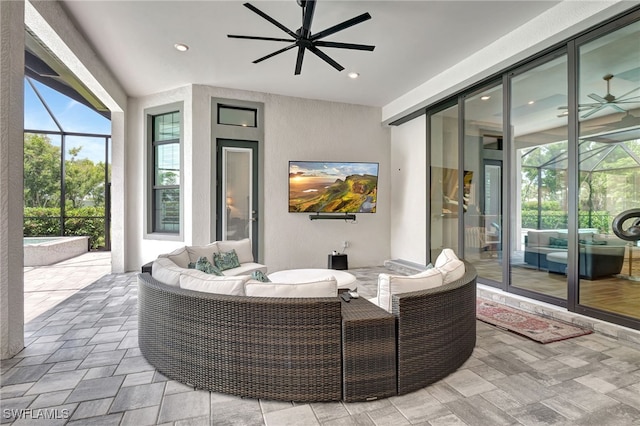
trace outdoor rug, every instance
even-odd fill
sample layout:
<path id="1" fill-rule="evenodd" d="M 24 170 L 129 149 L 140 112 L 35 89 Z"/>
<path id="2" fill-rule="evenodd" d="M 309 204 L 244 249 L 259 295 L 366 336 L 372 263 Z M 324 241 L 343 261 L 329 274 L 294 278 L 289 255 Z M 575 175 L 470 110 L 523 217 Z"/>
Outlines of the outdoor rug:
<path id="1" fill-rule="evenodd" d="M 534 340 L 543 344 L 567 339 L 592 333 L 591 330 L 579 327 L 559 321 L 542 317 L 513 308 L 485 299 L 478 298 L 476 315 L 479 320 L 526 337 Z"/>

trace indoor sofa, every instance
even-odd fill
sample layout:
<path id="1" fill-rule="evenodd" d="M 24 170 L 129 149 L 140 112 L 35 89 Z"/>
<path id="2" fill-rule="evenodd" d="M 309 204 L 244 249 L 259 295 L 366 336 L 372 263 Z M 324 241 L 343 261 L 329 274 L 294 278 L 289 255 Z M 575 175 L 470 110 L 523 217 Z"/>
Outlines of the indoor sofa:
<path id="1" fill-rule="evenodd" d="M 592 280 L 620 273 L 624 259 L 626 243 L 614 236 L 598 234 L 595 229 L 579 229 L 579 271 L 580 277 Z M 528 230 L 525 247 L 525 262 L 530 265 L 550 272 L 563 274 L 567 274 L 568 242 L 568 235 L 566 230 Z"/>

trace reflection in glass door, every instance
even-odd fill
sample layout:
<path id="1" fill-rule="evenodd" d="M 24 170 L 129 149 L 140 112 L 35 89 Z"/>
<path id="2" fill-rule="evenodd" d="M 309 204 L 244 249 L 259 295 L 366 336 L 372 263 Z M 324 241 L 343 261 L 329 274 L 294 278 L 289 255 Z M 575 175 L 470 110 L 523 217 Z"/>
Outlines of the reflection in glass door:
<path id="1" fill-rule="evenodd" d="M 431 183 L 430 208 L 431 213 L 430 226 L 431 231 L 430 252 L 432 263 L 444 248 L 451 248 L 458 254 L 458 218 L 460 210 L 459 200 L 458 119 L 458 106 L 456 105 L 429 116 L 430 140 L 430 179 Z"/>
<path id="2" fill-rule="evenodd" d="M 568 210 L 568 117 L 566 110 L 568 100 L 567 65 L 567 56 L 563 55 L 511 77 L 511 178 L 510 268 L 511 274 L 509 283 L 512 287 L 563 300 L 567 299 L 567 279 L 569 252 L 573 249 L 569 241 Z"/>
<path id="3" fill-rule="evenodd" d="M 636 319 L 640 318 L 640 250 L 637 242 L 624 240 L 615 235 L 612 226 L 615 217 L 626 211 L 640 207 L 640 72 L 640 21 L 579 46 L 578 110 L 579 128 L 579 149 L 578 153 L 579 175 L 579 227 L 584 230 L 579 239 L 579 305 Z M 624 231 L 638 218 L 633 218 L 621 224 Z"/>
<path id="4" fill-rule="evenodd" d="M 218 240 L 238 240 L 250 237 L 255 253 L 257 246 L 257 221 L 256 178 L 257 174 L 255 168 L 257 143 L 249 141 L 218 140 L 218 153 L 217 230 Z"/>
<path id="5" fill-rule="evenodd" d="M 498 285 L 502 284 L 502 204 L 503 122 L 502 105 L 503 101 L 502 84 L 482 90 L 464 100 L 464 129 L 465 133 L 464 146 L 465 207 L 464 218 L 464 258 L 475 266 L 479 277 Z"/>

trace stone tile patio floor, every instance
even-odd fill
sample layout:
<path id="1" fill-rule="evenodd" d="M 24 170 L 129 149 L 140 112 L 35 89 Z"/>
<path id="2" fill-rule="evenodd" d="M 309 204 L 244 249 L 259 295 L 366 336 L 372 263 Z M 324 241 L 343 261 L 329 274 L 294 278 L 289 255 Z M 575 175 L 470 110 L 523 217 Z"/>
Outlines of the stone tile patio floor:
<path id="1" fill-rule="evenodd" d="M 304 404 L 249 399 L 197 390 L 166 378 L 146 362 L 137 346 L 136 273 L 103 275 L 99 259 L 85 259 L 87 264 L 74 269 L 74 274 L 90 274 L 95 262 L 95 282 L 87 286 L 73 284 L 81 278 L 57 280 L 74 293 L 54 306 L 44 305 L 43 299 L 27 296 L 26 317 L 34 315 L 25 326 L 25 349 L 13 358 L 1 362 L 1 424 L 151 425 L 155 424 L 180 425 L 405 425 L 640 425 L 640 344 L 616 340 L 598 333 L 546 345 L 542 345 L 483 323 L 477 322 L 477 346 L 472 356 L 461 369 L 438 383 L 411 394 L 365 403 L 322 403 Z M 359 291 L 364 298 L 375 295 L 375 280 L 382 267 L 351 270 L 359 279 Z M 40 272 L 45 279 L 38 284 L 42 289 L 70 269 L 58 266 Z M 32 290 L 30 271 L 25 270 L 26 291 Z"/>

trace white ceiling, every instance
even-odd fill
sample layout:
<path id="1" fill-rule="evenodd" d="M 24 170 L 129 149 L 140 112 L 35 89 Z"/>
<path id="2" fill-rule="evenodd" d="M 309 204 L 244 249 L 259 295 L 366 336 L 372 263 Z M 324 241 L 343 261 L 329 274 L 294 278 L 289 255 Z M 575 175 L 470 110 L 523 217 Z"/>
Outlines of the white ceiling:
<path id="1" fill-rule="evenodd" d="M 191 84 L 199 84 L 374 106 L 385 105 L 555 5 L 559 1 L 408 1 L 318 0 L 311 32 L 316 32 L 366 12 L 372 14 L 372 19 L 330 36 L 325 40 L 376 45 L 374 52 L 324 48 L 325 52 L 346 68 L 340 73 L 312 54 L 306 53 L 301 75 L 294 76 L 296 53 L 295 48 L 255 65 L 252 61 L 286 46 L 280 42 L 230 39 L 226 34 L 287 37 L 284 32 L 243 6 L 243 1 L 62 1 L 63 7 L 130 96 L 143 96 Z M 269 1 L 253 0 L 252 4 L 294 31 L 301 26 L 301 9 L 294 0 Z M 181 54 L 172 47 L 178 42 L 190 45 L 190 51 Z M 353 80 L 346 76 L 351 70 L 360 73 L 360 78 Z"/>

